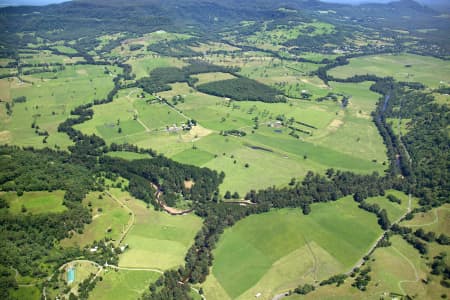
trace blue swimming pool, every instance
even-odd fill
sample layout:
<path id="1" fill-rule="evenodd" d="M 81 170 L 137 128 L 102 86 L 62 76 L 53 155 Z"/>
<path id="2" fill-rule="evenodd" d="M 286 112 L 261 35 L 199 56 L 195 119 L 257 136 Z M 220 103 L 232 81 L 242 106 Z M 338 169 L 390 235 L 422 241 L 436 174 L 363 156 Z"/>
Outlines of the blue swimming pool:
<path id="1" fill-rule="evenodd" d="M 75 268 L 72 267 L 68 269 L 67 274 L 67 280 L 68 284 L 71 284 L 75 279 Z"/>

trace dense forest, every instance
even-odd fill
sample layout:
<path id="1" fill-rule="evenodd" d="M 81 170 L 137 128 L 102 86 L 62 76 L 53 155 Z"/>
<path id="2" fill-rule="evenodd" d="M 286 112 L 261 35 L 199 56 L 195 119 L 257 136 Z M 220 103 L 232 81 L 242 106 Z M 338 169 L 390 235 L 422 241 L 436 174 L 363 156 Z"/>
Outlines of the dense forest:
<path id="1" fill-rule="evenodd" d="M 238 78 L 218 81 L 202 84 L 197 86 L 198 91 L 217 96 L 230 98 L 234 100 L 243 101 L 259 101 L 271 103 L 282 102 L 286 102 L 285 97 L 281 95 L 279 91 L 273 88 L 260 83 L 254 80 L 241 77 L 243 78 Z"/>

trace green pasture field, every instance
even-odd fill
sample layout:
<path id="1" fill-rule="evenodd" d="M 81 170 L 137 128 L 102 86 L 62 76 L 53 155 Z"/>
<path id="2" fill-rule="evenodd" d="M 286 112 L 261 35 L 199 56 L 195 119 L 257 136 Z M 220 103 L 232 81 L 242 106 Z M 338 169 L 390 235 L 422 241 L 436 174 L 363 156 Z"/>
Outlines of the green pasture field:
<path id="1" fill-rule="evenodd" d="M 165 67 L 182 67 L 187 64 L 176 58 L 167 57 L 163 57 L 158 55 L 148 55 L 141 58 L 137 58 L 133 57 L 126 62 L 132 66 L 132 72 L 136 75 L 136 79 L 140 79 L 140 78 L 148 76 L 153 69 Z"/>
<path id="2" fill-rule="evenodd" d="M 362 292 L 351 286 L 353 279 L 349 278 L 343 285 L 337 288 L 333 285 L 320 287 L 315 291 L 305 296 L 295 295 L 288 298 L 293 300 L 302 299 L 336 300 L 341 299 L 365 299 L 376 300 L 385 297 L 391 293 L 403 295 L 413 295 L 418 299 L 439 299 L 442 294 L 448 294 L 446 289 L 439 283 L 440 279 L 430 273 L 429 263 L 433 257 L 441 252 L 446 252 L 448 255 L 448 246 L 443 246 L 433 242 L 427 244 L 429 253 L 423 256 L 415 249 L 398 235 L 390 237 L 391 246 L 378 248 L 375 251 L 371 256 L 368 263 L 372 270 L 369 274 L 371 279 L 366 291 Z M 425 213 L 417 213 L 412 220 L 404 221 L 399 225 L 403 226 L 407 226 L 414 230 L 421 228 L 427 231 L 433 231 L 439 234 L 442 233 L 449 235 L 450 231 L 449 221 L 450 209 L 450 205 L 446 204 L 438 208 L 434 208 L 430 211 Z M 394 192 L 390 190 L 386 194 Z M 425 279 L 428 283 L 423 283 Z"/>
<path id="3" fill-rule="evenodd" d="M 376 171 L 382 173 L 385 168 L 386 155 L 382 141 L 371 119 L 370 115 L 379 96 L 369 91 L 370 83 L 350 84 L 331 83 L 331 90 L 319 88 L 322 93 L 334 92 L 351 97 L 347 108 L 343 109 L 340 103 L 325 101 L 321 103 L 295 100 L 276 104 L 256 102 L 234 101 L 197 92 L 183 83 L 171 84 L 172 90 L 158 94 L 170 101 L 174 95 L 182 95 L 185 101 L 176 105 L 180 113 L 166 105 L 157 103 L 149 104 L 147 94 L 143 99 L 136 97 L 143 92 L 139 89 L 121 90 L 114 102 L 94 107 L 94 119 L 74 127 L 88 134 L 97 134 L 110 143 L 131 143 L 143 147 L 148 147 L 184 163 L 207 167 L 227 173 L 221 191 L 238 191 L 241 195 L 251 189 L 258 189 L 273 185 L 285 185 L 291 177 L 301 178 L 310 170 L 322 172 L 331 167 L 365 173 Z M 286 120 L 291 118 L 315 126 L 318 130 L 313 130 L 301 125 L 295 124 L 300 129 L 311 131 L 312 135 L 300 134 L 300 140 L 289 136 L 290 129 L 267 127 L 275 122 L 276 116 L 284 116 Z M 187 119 L 196 119 L 199 125 L 189 133 L 178 131 L 169 132 L 166 128 L 175 125 L 179 126 Z M 223 137 L 219 135 L 222 130 L 238 129 L 247 133 L 246 137 L 238 138 L 233 136 Z M 258 118 L 259 128 L 253 129 L 255 116 Z M 274 170 L 270 174 L 264 171 L 268 164 Z M 200 75 L 206 78 L 215 76 L 216 73 Z M 270 151 L 259 150 L 251 147 L 262 147 Z M 139 120 L 133 120 L 136 113 Z M 245 164 L 251 165 L 246 169 Z M 281 69 L 275 72 L 282 73 Z"/>
<path id="4" fill-rule="evenodd" d="M 187 119 L 164 103 L 147 103 L 150 97 L 148 95 L 143 99 L 136 97 L 141 94 L 141 90 L 137 89 L 130 89 L 128 90 L 121 90 L 117 98 L 113 102 L 94 107 L 94 118 L 82 124 L 76 126 L 76 128 L 86 133 L 91 134 L 95 133 L 103 138 L 109 143 L 113 142 L 118 143 L 129 142 L 129 138 L 136 137 L 137 139 L 132 139 L 132 143 L 136 143 L 139 141 L 146 141 L 152 136 L 160 134 L 168 133 L 167 127 L 172 127 L 174 124 L 180 128 L 182 123 L 186 123 Z M 120 127 L 123 132 L 118 132 Z M 136 114 L 138 119 L 134 120 Z"/>
<path id="5" fill-rule="evenodd" d="M 202 150 L 190 148 L 178 153 L 171 157 L 173 160 L 184 163 L 199 166 L 201 166 L 205 164 L 214 158 L 214 156 L 212 153 Z"/>
<path id="6" fill-rule="evenodd" d="M 104 72 L 104 66 L 81 65 L 67 66 L 65 70 L 56 73 L 41 73 L 23 77 L 32 83 L 25 83 L 15 79 L 5 82 L 9 87 L 10 99 L 25 95 L 28 100 L 24 103 L 16 103 L 13 108 L 12 117 L 0 118 L 0 130 L 5 138 L 0 138 L 1 142 L 23 146 L 50 147 L 57 145 L 64 148 L 72 143 L 66 134 L 57 132 L 58 125 L 68 118 L 72 109 L 82 104 L 91 102 L 95 99 L 104 99 L 113 87 L 112 77 Z M 40 131 L 47 131 L 50 135 L 45 145 L 43 142 L 43 136 L 39 136 L 31 126 L 33 122 L 38 126 Z M 113 73 L 118 72 L 120 68 L 113 67 L 109 68 Z M 0 106 L 0 111 L 4 111 L 4 106 Z"/>
<path id="7" fill-rule="evenodd" d="M 255 33 L 247 38 L 247 42 L 251 43 L 262 44 L 270 43 L 271 44 L 281 44 L 290 40 L 295 39 L 300 35 L 317 36 L 326 34 L 330 34 L 334 32 L 334 26 L 330 24 L 321 22 L 314 22 L 312 23 L 304 23 L 293 26 L 287 25 L 279 25 L 274 29 L 270 30 L 266 30 L 267 23 L 263 23 L 261 30 Z M 311 32 L 308 33 L 304 30 L 310 28 Z"/>
<path id="8" fill-rule="evenodd" d="M 435 102 L 439 104 L 444 105 L 450 106 L 450 95 L 447 94 L 433 93 L 433 95 L 435 98 Z"/>
<path id="9" fill-rule="evenodd" d="M 88 194 L 83 201 L 83 205 L 92 210 L 92 223 L 85 225 L 85 226 L 82 234 L 74 233 L 72 237 L 61 241 L 61 245 L 65 247 L 78 245 L 78 246 L 82 247 L 96 241 L 98 241 L 106 237 L 112 238 L 114 240 L 119 239 L 122 234 L 123 229 L 126 228 L 131 220 L 128 210 L 106 194 L 101 194 L 99 192 L 93 192 Z M 101 195 L 103 199 L 99 199 L 100 194 Z M 107 232 L 109 228 L 111 231 Z"/>
<path id="10" fill-rule="evenodd" d="M 365 200 L 367 203 L 374 204 L 378 204 L 382 209 L 386 209 L 388 217 L 391 222 L 397 221 L 400 217 L 408 211 L 408 207 L 409 199 L 408 195 L 402 192 L 394 190 L 388 190 L 385 192 L 385 196 L 372 197 Z M 392 195 L 397 197 L 397 198 L 401 199 L 401 204 L 390 202 L 387 198 L 388 195 Z M 412 197 L 411 202 L 411 210 L 416 207 L 417 207 L 418 203 L 418 199 Z"/>
<path id="11" fill-rule="evenodd" d="M 2 99 L 2 101 L 5 101 L 9 102 L 12 100 L 11 97 L 11 91 L 10 87 L 12 86 L 14 79 L 10 78 L 3 78 L 5 79 L 0 79 L 0 99 Z M 0 106 L 0 112 L 6 113 L 4 106 L 2 106 L 4 105 Z M 6 118 L 6 116 L 2 116 L 5 117 L 3 118 L 2 119 Z"/>
<path id="12" fill-rule="evenodd" d="M 7 66 L 8 64 L 13 62 L 15 61 L 14 59 L 4 58 L 0 58 L 0 66 L 3 67 Z"/>
<path id="13" fill-rule="evenodd" d="M 268 56 L 264 53 L 260 54 L 253 52 L 247 52 L 242 54 L 237 54 L 233 56 L 208 56 L 208 60 L 211 60 L 215 64 L 227 66 L 236 66 L 241 67 L 240 74 L 263 83 L 277 88 L 283 91 L 284 94 L 290 97 L 301 98 L 301 93 L 305 90 L 312 95 L 312 99 L 325 96 L 329 91 L 327 86 L 316 76 L 312 76 L 311 73 L 323 65 L 304 62 L 297 62 L 287 61 Z"/>
<path id="14" fill-rule="evenodd" d="M 346 108 L 336 109 L 339 113 L 332 122 L 329 123 L 325 130 L 314 135 L 311 140 L 322 146 L 330 148 L 349 155 L 369 161 L 376 161 L 378 165 L 383 162 L 387 162 L 386 150 L 381 137 L 377 129 L 372 120 L 370 113 L 375 110 L 376 104 L 380 96 L 369 90 L 372 83 L 368 82 L 353 84 L 346 84 L 331 82 L 332 92 L 349 97 L 349 103 Z M 335 103 L 336 107 L 342 103 Z M 377 171 L 382 171 L 381 167 Z M 332 100 L 325 100 L 329 102 Z"/>
<path id="15" fill-rule="evenodd" d="M 411 119 L 403 119 L 399 120 L 398 118 L 388 118 L 387 120 L 391 125 L 393 132 L 398 136 L 402 135 L 402 136 L 408 133 L 410 129 L 412 121 Z"/>
<path id="16" fill-rule="evenodd" d="M 0 76 L 7 75 L 17 75 L 17 69 L 15 68 L 0 68 Z"/>
<path id="17" fill-rule="evenodd" d="M 147 51 L 147 47 L 152 44 L 164 41 L 181 40 L 188 39 L 192 37 L 191 35 L 178 33 L 167 32 L 163 30 L 161 30 L 145 34 L 143 36 L 136 38 L 131 38 L 123 41 L 121 45 L 112 50 L 110 54 L 106 55 L 124 57 L 129 56 L 133 56 L 145 54 L 155 54 L 152 52 Z M 102 41 L 101 46 L 103 46 L 108 41 L 122 36 L 122 34 L 117 34 L 115 35 L 109 35 L 102 37 Z M 143 47 L 138 51 L 131 51 L 130 48 L 131 45 L 142 45 Z M 95 50 L 100 50 L 101 47 L 99 47 Z"/>
<path id="18" fill-rule="evenodd" d="M 450 204 L 445 204 L 440 207 L 431 209 L 430 211 L 422 213 L 417 213 L 412 220 L 402 222 L 402 225 L 409 227 L 415 230 L 422 227 L 426 231 L 433 231 L 438 235 L 442 233 L 449 235 L 450 231 Z"/>
<path id="19" fill-rule="evenodd" d="M 99 40 L 99 44 L 95 49 L 95 51 L 99 51 L 100 50 L 111 41 L 118 40 L 116 39 L 124 37 L 124 33 L 119 32 L 114 34 L 104 35 L 97 38 L 98 42 Z"/>
<path id="20" fill-rule="evenodd" d="M 344 66 L 340 66 L 329 71 L 329 74 L 338 78 L 347 78 L 356 75 L 374 74 L 380 76 L 392 76 L 399 81 L 420 82 L 432 88 L 438 87 L 441 83 L 450 84 L 450 62 L 431 57 L 421 56 L 410 54 L 402 54 L 398 55 L 392 54 L 384 54 L 382 55 L 374 55 L 361 57 L 350 59 L 350 64 Z"/>
<path id="21" fill-rule="evenodd" d="M 313 204 L 311 214 L 305 217 L 299 209 L 289 209 L 273 210 L 268 213 L 251 216 L 235 224 L 232 228 L 226 229 L 213 253 L 215 258 L 212 269 L 216 283 L 207 280 L 204 286 L 206 296 L 211 299 L 209 292 L 218 284 L 229 298 L 251 299 L 258 292 L 262 293 L 263 299 L 269 299 L 277 292 L 292 288 L 303 282 L 310 282 L 323 279 L 335 274 L 348 271 L 365 254 L 382 231 L 377 223 L 375 215 L 366 212 L 358 208 L 356 202 L 349 196 L 334 202 L 323 204 Z"/>
<path id="22" fill-rule="evenodd" d="M 122 158 L 127 160 L 146 159 L 151 158 L 151 156 L 147 154 L 143 153 L 139 153 L 124 151 L 117 151 L 115 152 L 108 152 L 107 155 L 113 157 Z"/>
<path id="23" fill-rule="evenodd" d="M 205 53 L 219 51 L 225 51 L 232 52 L 241 49 L 224 43 L 216 42 L 208 42 L 206 43 L 200 43 L 199 45 L 193 46 L 189 46 L 193 51 L 201 53 Z"/>
<path id="24" fill-rule="evenodd" d="M 52 47 L 54 48 L 60 52 L 62 53 L 71 54 L 76 54 L 77 52 L 78 51 L 73 48 L 61 45 L 57 45 L 59 46 Z"/>
<path id="25" fill-rule="evenodd" d="M 136 217 L 135 222 L 122 244 L 129 244 L 129 248 L 120 256 L 119 267 L 144 268 L 153 268 L 163 270 L 176 267 L 183 264 L 185 255 L 188 249 L 193 243 L 195 235 L 200 229 L 202 224 L 202 220 L 193 214 L 181 216 L 172 216 L 164 212 L 155 211 L 153 207 L 147 208 L 145 203 L 131 197 L 126 193 L 119 192 L 117 189 L 113 191 L 117 198 L 125 195 L 130 198 L 126 203 L 134 212 Z"/>
<path id="26" fill-rule="evenodd" d="M 198 85 L 211 82 L 224 80 L 233 79 L 236 77 L 228 73 L 214 72 L 212 73 L 206 73 L 195 75 L 191 76 L 200 80 L 195 84 Z"/>
<path id="27" fill-rule="evenodd" d="M 1 193 L 1 196 L 5 198 L 8 202 L 9 206 L 9 211 L 14 214 L 22 214 L 22 207 L 26 208 L 26 213 L 38 214 L 49 213 L 60 213 L 68 209 L 63 204 L 64 195 L 65 191 L 58 191 L 48 192 L 26 192 L 20 197 L 14 192 Z"/>
<path id="28" fill-rule="evenodd" d="M 11 289 L 10 292 L 11 299 L 19 299 L 36 300 L 40 300 L 41 298 L 41 292 L 38 287 L 34 286 L 19 286 L 18 289 Z"/>
<path id="29" fill-rule="evenodd" d="M 333 54 L 324 54 L 312 52 L 303 52 L 301 55 L 301 57 L 306 59 L 318 62 L 322 61 L 324 59 L 330 59 L 330 60 L 334 59 L 339 55 Z"/>
<path id="30" fill-rule="evenodd" d="M 365 293 L 350 285 L 354 282 L 354 278 L 348 278 L 344 284 L 339 287 L 335 285 L 328 285 L 319 287 L 313 292 L 305 296 L 295 294 L 287 299 L 292 300 L 303 299 L 334 300 L 340 300 L 347 299 L 351 300 L 362 299 L 374 300 L 383 299 L 391 293 L 405 295 L 406 291 L 410 296 L 419 292 L 422 296 L 426 296 L 423 283 L 416 282 L 415 271 L 422 279 L 427 275 L 421 267 L 426 267 L 421 263 L 419 253 L 399 236 L 394 236 L 391 238 L 392 246 L 383 248 L 379 248 L 372 254 L 371 259 L 366 265 L 370 266 L 372 270 L 369 274 L 372 277 Z M 438 299 L 425 297 L 423 299 Z"/>
<path id="31" fill-rule="evenodd" d="M 19 54 L 20 62 L 23 64 L 33 64 L 58 63 L 63 64 L 70 63 L 74 63 L 78 61 L 84 61 L 83 57 L 75 57 L 71 58 L 63 55 L 59 55 L 53 54 L 48 50 L 37 50 L 32 53 L 23 53 Z"/>
<path id="32" fill-rule="evenodd" d="M 251 189 L 257 189 L 269 186 L 286 184 L 293 177 L 302 177 L 309 170 L 322 172 L 331 167 L 366 173 L 376 171 L 383 173 L 386 156 L 382 140 L 371 120 L 370 113 L 375 107 L 378 95 L 369 91 L 370 83 L 352 84 L 333 84 L 333 92 L 352 96 L 349 106 L 344 110 L 338 102 L 326 101 L 321 103 L 305 101 L 291 100 L 287 103 L 270 103 L 235 101 L 191 91 L 187 84 L 172 84 L 173 90 L 159 94 L 169 100 L 175 95 L 184 95 L 184 103 L 179 103 L 176 107 L 189 117 L 196 120 L 205 128 L 212 130 L 212 134 L 202 135 L 195 139 L 192 147 L 173 135 L 168 135 L 165 141 L 162 135 L 152 143 L 148 140 L 149 145 L 181 162 L 207 167 L 220 171 L 225 171 L 226 177 L 220 191 L 237 191 L 242 194 Z M 291 137 L 287 128 L 268 127 L 281 114 L 287 119 L 293 118 L 297 121 L 307 123 L 319 129 L 313 130 L 298 124 L 295 126 L 313 132 L 312 137 L 301 133 L 301 140 Z M 224 136 L 218 135 L 222 130 L 238 129 L 248 133 L 245 137 Z M 254 129 L 254 117 L 258 117 L 259 129 Z M 271 150 L 269 151 L 251 149 L 252 145 Z M 268 164 L 272 172 L 266 172 Z M 247 162 L 251 168 L 243 167 Z M 136 136 L 136 140 L 144 138 Z"/>
<path id="33" fill-rule="evenodd" d="M 134 300 L 139 298 L 144 292 L 148 290 L 148 286 L 159 278 L 160 274 L 155 272 L 132 270 L 123 270 L 117 271 L 109 269 L 102 274 L 103 280 L 96 283 L 96 286 L 89 295 L 89 299 L 102 300 L 116 299 L 127 300 Z"/>

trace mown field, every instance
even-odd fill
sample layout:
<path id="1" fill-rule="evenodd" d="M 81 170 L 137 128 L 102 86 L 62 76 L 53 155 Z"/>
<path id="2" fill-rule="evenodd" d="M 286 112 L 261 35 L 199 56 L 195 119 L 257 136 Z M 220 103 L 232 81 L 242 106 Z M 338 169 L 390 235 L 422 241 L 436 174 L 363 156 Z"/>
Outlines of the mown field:
<path id="1" fill-rule="evenodd" d="M 95 99 L 104 99 L 113 86 L 112 77 L 104 72 L 104 66 L 80 65 L 69 65 L 63 70 L 55 73 L 51 72 L 39 73 L 22 77 L 31 83 L 20 82 L 17 78 L 11 79 L 0 79 L 4 85 L 8 86 L 10 95 L 8 101 L 21 96 L 26 96 L 26 103 L 14 103 L 11 116 L 6 115 L 6 109 L 4 103 L 0 106 L 0 142 L 25 146 L 32 146 L 40 148 L 47 146 L 52 147 L 56 145 L 65 149 L 71 142 L 66 134 L 57 132 L 58 125 L 68 118 L 72 109 L 82 104 L 91 102 Z M 44 137 L 37 134 L 36 129 L 42 132 L 48 131 L 49 136 L 45 144 L 43 141 Z M 115 67 L 110 67 L 112 73 L 116 72 L 120 69 Z"/>
<path id="2" fill-rule="evenodd" d="M 256 293 L 262 293 L 262 299 L 270 299 L 277 292 L 285 291 L 305 282 L 313 282 L 324 279 L 334 274 L 349 271 L 352 267 L 368 250 L 381 232 L 375 216 L 359 209 L 351 197 L 346 197 L 335 202 L 313 205 L 311 214 L 306 216 L 296 209 L 288 209 L 274 210 L 268 213 L 251 216 L 239 222 L 222 235 L 216 249 L 213 253 L 215 257 L 212 269 L 212 274 L 204 285 L 205 293 L 209 299 L 251 299 Z"/>
<path id="3" fill-rule="evenodd" d="M 5 193 L 0 193 L 0 194 L 8 203 L 9 207 L 9 211 L 14 214 L 24 214 L 29 213 L 33 214 L 54 213 L 60 213 L 68 209 L 63 204 L 64 195 L 65 191 L 55 191 L 53 192 L 26 192 L 21 196 L 17 196 L 17 193 L 13 192 Z"/>
<path id="4" fill-rule="evenodd" d="M 114 102 L 94 107 L 94 119 L 75 127 L 86 133 L 99 135 L 109 143 L 132 143 L 142 147 L 149 147 L 181 162 L 210 168 L 227 173 L 225 181 L 221 187 L 223 194 L 226 190 L 237 191 L 242 194 L 251 189 L 263 188 L 274 184 L 279 185 L 287 184 L 286 178 L 300 178 L 310 170 L 323 172 L 328 168 L 349 170 L 361 173 L 383 172 L 386 156 L 382 140 L 370 118 L 370 113 L 374 108 L 379 95 L 369 91 L 370 83 L 352 84 L 337 84 L 333 86 L 336 91 L 351 96 L 349 107 L 343 109 L 340 104 L 329 101 L 320 103 L 292 100 L 289 104 L 281 103 L 274 104 L 248 101 L 232 101 L 194 91 L 185 84 L 172 84 L 172 91 L 158 93 L 167 100 L 177 95 L 183 95 L 184 101 L 176 105 L 176 110 L 166 105 L 150 100 L 148 94 L 143 98 L 138 98 L 143 91 L 136 89 L 122 90 Z M 309 135 L 299 132 L 299 139 L 288 135 L 293 130 L 275 125 L 277 117 L 303 122 L 317 128 L 313 129 L 293 122 L 295 128 L 311 132 Z M 167 130 L 175 125 L 179 127 L 188 119 L 195 119 L 200 124 L 189 132 Z M 241 137 L 220 135 L 221 131 L 233 129 L 244 131 L 248 135 Z M 202 80 L 213 78 L 217 73 L 201 75 Z"/>
<path id="5" fill-rule="evenodd" d="M 425 257 L 399 236 L 395 235 L 390 238 L 392 245 L 388 247 L 377 248 L 370 258 L 366 265 L 370 266 L 371 270 L 370 275 L 371 279 L 365 292 L 360 291 L 351 285 L 355 281 L 350 278 L 340 287 L 333 285 L 321 287 L 306 296 L 294 295 L 287 298 L 292 300 L 303 299 L 335 300 L 346 299 L 389 299 L 391 293 L 398 296 L 403 295 L 412 295 L 418 299 L 445 299 L 442 295 L 448 295 L 448 290 L 439 283 L 440 279 L 436 276 L 430 274 L 430 263 L 435 256 L 442 252 L 448 253 L 448 246 L 442 246 L 435 242 L 427 243 L 429 252 Z M 450 234 L 449 218 L 450 212 L 450 206 L 446 204 L 438 208 L 434 208 L 428 212 L 416 214 L 412 220 L 402 222 L 401 225 L 409 227 L 415 230 L 421 228 L 426 231 L 432 231 L 438 233 Z"/>
<path id="6" fill-rule="evenodd" d="M 381 209 L 386 209 L 389 220 L 392 222 L 396 221 L 408 211 L 409 203 L 409 199 L 408 195 L 407 195 L 402 192 L 394 190 L 385 190 L 385 196 L 372 197 L 365 200 L 367 203 L 374 204 L 378 204 Z M 396 197 L 401 200 L 400 204 L 388 201 L 387 195 L 392 195 Z M 411 210 L 418 206 L 418 199 L 414 197 L 411 197 Z"/>
<path id="7" fill-rule="evenodd" d="M 431 57 L 421 56 L 410 54 L 402 54 L 398 55 L 390 54 L 383 55 L 377 55 L 367 56 L 350 59 L 350 64 L 332 69 L 329 74 L 338 78 L 347 78 L 356 75 L 374 74 L 380 76 L 391 76 L 400 81 L 415 82 L 420 82 L 430 87 L 435 88 L 442 84 L 450 84 L 450 62 Z"/>
<path id="8" fill-rule="evenodd" d="M 164 212 L 156 212 L 153 207 L 147 208 L 145 202 L 131 198 L 125 204 L 132 209 L 135 214 L 136 219 L 134 224 L 122 244 L 128 244 L 129 248 L 120 256 L 119 267 L 144 268 L 152 268 L 164 270 L 182 265 L 184 261 L 184 257 L 188 249 L 192 244 L 195 235 L 201 227 L 202 221 L 200 218 L 192 214 L 181 216 L 172 216 Z M 129 194 L 120 192 L 116 190 L 113 194 L 117 197 L 122 197 Z"/>
<path id="9" fill-rule="evenodd" d="M 132 270 L 133 271 L 125 270 L 121 270 L 117 271 L 109 269 L 102 275 L 103 280 L 98 282 L 95 288 L 89 295 L 89 299 L 102 300 L 116 299 L 131 300 L 138 299 L 148 288 L 148 286 L 159 278 L 160 274 L 155 272 Z"/>
<path id="10" fill-rule="evenodd" d="M 97 192 L 91 192 L 83 201 L 84 206 L 90 209 L 92 213 L 92 223 L 85 225 L 85 226 L 82 234 L 76 233 L 69 239 L 65 239 L 61 241 L 61 245 L 66 246 L 72 246 L 76 245 L 83 247 L 95 241 L 101 240 L 107 237 L 115 241 L 119 239 L 131 220 L 128 210 L 114 199 L 106 194 Z"/>

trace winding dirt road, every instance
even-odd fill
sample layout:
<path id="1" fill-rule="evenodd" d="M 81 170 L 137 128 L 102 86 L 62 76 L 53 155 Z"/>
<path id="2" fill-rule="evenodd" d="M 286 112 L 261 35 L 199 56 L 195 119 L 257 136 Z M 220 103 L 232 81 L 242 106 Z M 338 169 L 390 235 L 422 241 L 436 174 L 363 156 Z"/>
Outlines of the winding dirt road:
<path id="1" fill-rule="evenodd" d="M 384 231 L 383 231 L 381 235 L 377 239 L 362 258 L 347 272 L 344 274 L 349 275 L 353 272 L 354 268 L 358 268 L 362 266 L 365 261 L 363 258 L 370 255 L 376 248 L 378 244 L 384 237 L 389 229 Z M 404 219 L 407 214 L 411 211 L 411 207 L 412 203 L 411 194 L 409 194 L 407 211 L 391 224 L 391 226 L 400 222 Z M 289 292 L 285 292 L 278 294 L 273 297 L 272 300 L 279 300 L 287 296 L 289 296 Z M 317 282 L 314 286 L 318 286 Z"/>

